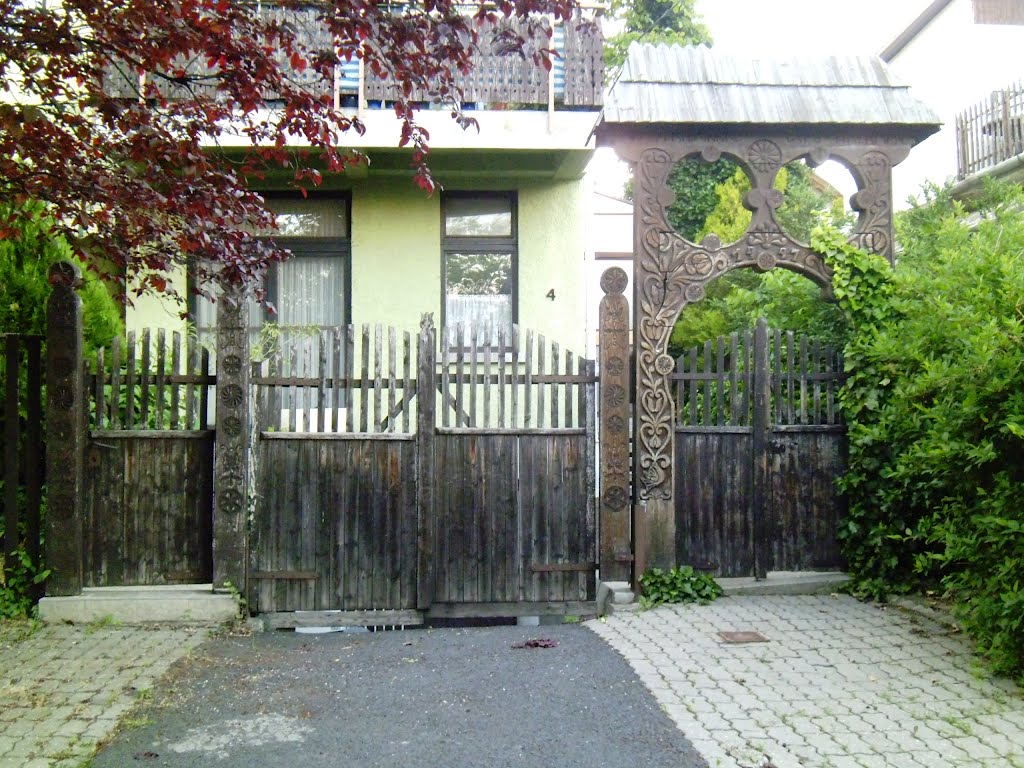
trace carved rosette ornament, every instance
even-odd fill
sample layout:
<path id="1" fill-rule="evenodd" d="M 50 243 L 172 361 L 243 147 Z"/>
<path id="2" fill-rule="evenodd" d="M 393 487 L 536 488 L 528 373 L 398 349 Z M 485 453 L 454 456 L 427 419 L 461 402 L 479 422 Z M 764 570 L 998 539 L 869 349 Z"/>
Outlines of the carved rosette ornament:
<path id="1" fill-rule="evenodd" d="M 630 405 L 629 398 L 629 330 L 628 303 L 623 294 L 628 285 L 628 276 L 624 270 L 614 267 L 603 272 L 600 283 L 605 294 L 600 303 L 599 345 L 600 359 L 600 512 L 601 518 L 600 567 L 603 580 L 621 581 L 630 579 L 631 564 L 622 554 L 630 552 L 630 477 L 628 425 Z"/>
<path id="2" fill-rule="evenodd" d="M 214 580 L 217 588 L 230 581 L 240 591 L 245 586 L 247 551 L 246 522 L 248 511 L 250 468 L 249 443 L 250 436 L 249 391 L 249 366 L 243 363 L 249 359 L 248 315 L 245 292 L 237 288 L 228 288 L 218 303 L 217 332 L 217 397 L 216 420 L 217 449 L 215 461 Z"/>

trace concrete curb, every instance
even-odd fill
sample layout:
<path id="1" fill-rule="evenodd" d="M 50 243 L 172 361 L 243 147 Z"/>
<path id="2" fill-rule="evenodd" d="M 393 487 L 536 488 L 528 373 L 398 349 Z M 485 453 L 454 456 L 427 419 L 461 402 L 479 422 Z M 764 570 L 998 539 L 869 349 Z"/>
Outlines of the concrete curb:
<path id="1" fill-rule="evenodd" d="M 834 593 L 849 581 L 849 576 L 841 572 L 770 572 L 767 579 L 758 581 L 751 577 L 731 578 L 721 578 L 715 579 L 723 589 L 724 595 L 818 595 Z"/>
<path id="2" fill-rule="evenodd" d="M 39 618 L 45 622 L 83 624 L 106 621 L 122 625 L 133 625 L 157 623 L 166 624 L 208 625 L 229 622 L 238 617 L 238 607 L 235 599 L 231 594 L 215 592 L 210 584 L 141 587 L 85 588 L 81 595 L 45 597 L 38 604 Z"/>

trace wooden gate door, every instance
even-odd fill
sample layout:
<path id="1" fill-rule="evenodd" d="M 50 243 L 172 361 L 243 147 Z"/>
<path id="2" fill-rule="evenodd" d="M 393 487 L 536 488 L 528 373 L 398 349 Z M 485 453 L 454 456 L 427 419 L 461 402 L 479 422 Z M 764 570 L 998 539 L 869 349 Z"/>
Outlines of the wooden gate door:
<path id="1" fill-rule="evenodd" d="M 452 616 L 536 614 L 557 611 L 580 613 L 583 602 L 595 599 L 596 535 L 594 492 L 594 365 L 538 335 L 516 329 L 478 336 L 472 329 L 441 333 L 438 409 L 433 446 L 435 515 L 433 521 L 432 614 Z"/>
<path id="2" fill-rule="evenodd" d="M 841 355 L 804 336 L 769 330 L 762 319 L 753 333 L 734 334 L 689 350 L 677 359 L 673 379 L 676 404 L 675 438 L 677 545 L 679 561 L 724 577 L 753 575 L 763 579 L 769 570 L 837 569 L 843 565 L 836 540 L 837 523 L 845 511 L 834 481 L 845 470 L 846 438 L 836 402 L 836 392 L 842 381 Z"/>
<path id="3" fill-rule="evenodd" d="M 251 537 L 250 602 L 276 627 L 297 626 L 301 621 L 394 624 L 417 623 L 417 513 L 416 354 L 413 336 L 385 327 L 363 325 L 282 332 L 272 355 L 258 366 L 251 380 L 256 396 L 254 428 L 255 504 Z M 348 611 L 344 618 L 322 612 Z"/>
<path id="4" fill-rule="evenodd" d="M 145 329 L 112 339 L 109 347 L 98 349 L 94 360 L 86 361 L 89 372 L 83 383 L 87 415 L 91 428 L 83 449 L 85 465 L 81 498 L 83 517 L 83 584 L 88 587 L 137 586 L 211 582 L 213 574 L 212 549 L 214 431 L 208 421 L 208 386 L 211 382 L 209 356 L 179 334 Z"/>

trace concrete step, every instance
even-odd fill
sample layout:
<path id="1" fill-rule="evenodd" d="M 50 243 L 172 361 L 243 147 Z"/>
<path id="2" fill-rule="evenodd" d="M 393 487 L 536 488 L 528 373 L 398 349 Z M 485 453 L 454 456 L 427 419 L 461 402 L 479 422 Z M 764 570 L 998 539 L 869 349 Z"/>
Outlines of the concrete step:
<path id="1" fill-rule="evenodd" d="M 172 623 L 196 625 L 218 624 L 233 620 L 238 616 L 238 608 L 234 596 L 224 592 L 215 592 L 211 584 L 188 584 L 159 586 L 84 588 L 81 595 L 44 597 L 38 605 L 39 619 L 48 622 L 89 623 L 106 622 L 130 625 L 154 623 Z"/>
<path id="2" fill-rule="evenodd" d="M 780 571 L 768 573 L 766 579 L 758 581 L 751 577 L 715 578 L 722 587 L 725 595 L 804 595 L 829 594 L 838 590 L 849 581 L 848 575 L 841 572 L 801 572 Z"/>

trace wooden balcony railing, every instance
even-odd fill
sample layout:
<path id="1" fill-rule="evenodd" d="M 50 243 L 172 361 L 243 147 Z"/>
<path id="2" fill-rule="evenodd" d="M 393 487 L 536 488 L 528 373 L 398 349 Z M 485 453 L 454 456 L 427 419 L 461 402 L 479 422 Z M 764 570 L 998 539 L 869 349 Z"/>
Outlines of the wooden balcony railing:
<path id="1" fill-rule="evenodd" d="M 574 24 L 556 24 L 552 40 L 538 42 L 559 52 L 550 71 L 517 55 L 502 55 L 490 52 L 483 42 L 470 73 L 459 78 L 458 83 L 462 89 L 464 106 L 537 109 L 576 108 L 599 108 L 602 103 L 603 85 L 602 40 L 598 25 L 579 30 Z M 392 100 L 398 91 L 395 84 L 364 67 L 357 57 L 334 68 L 333 79 L 325 79 L 311 69 L 291 74 L 291 81 L 316 94 L 332 93 L 337 107 L 374 108 Z M 295 30 L 301 44 L 310 50 L 328 50 L 333 43 L 315 8 L 298 11 L 263 5 L 258 12 L 279 16 Z M 185 66 L 191 78 L 188 90 L 172 82 L 153 80 L 160 92 L 169 98 L 181 98 L 205 92 L 212 95 L 216 88 L 217 73 L 209 69 L 200 57 Z M 114 97 L 138 98 L 146 77 L 111 66 L 105 86 L 107 92 Z M 431 103 L 431 95 L 426 88 L 412 93 L 412 101 Z M 514 19 L 501 22 L 515 26 Z"/>
<path id="2" fill-rule="evenodd" d="M 1018 83 L 999 91 L 994 91 L 988 99 L 970 107 L 956 117 L 958 164 L 958 179 L 962 180 L 983 171 L 1024 152 L 1024 84 Z"/>

